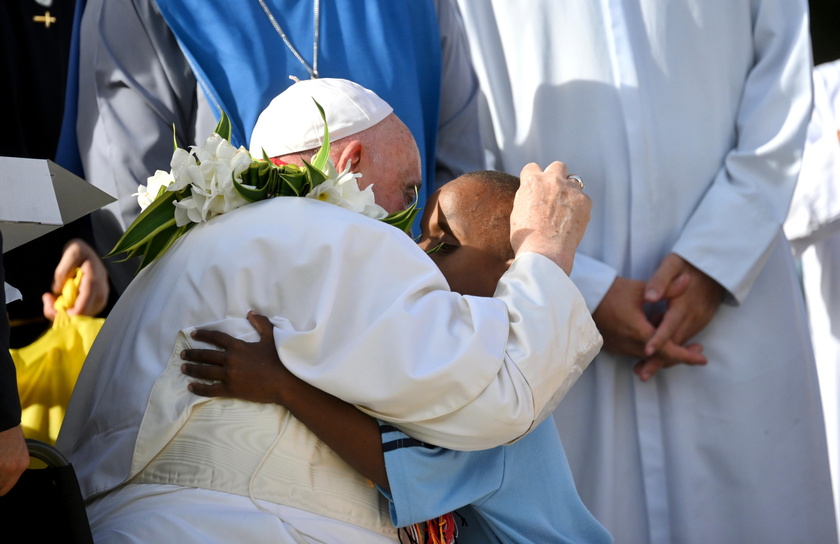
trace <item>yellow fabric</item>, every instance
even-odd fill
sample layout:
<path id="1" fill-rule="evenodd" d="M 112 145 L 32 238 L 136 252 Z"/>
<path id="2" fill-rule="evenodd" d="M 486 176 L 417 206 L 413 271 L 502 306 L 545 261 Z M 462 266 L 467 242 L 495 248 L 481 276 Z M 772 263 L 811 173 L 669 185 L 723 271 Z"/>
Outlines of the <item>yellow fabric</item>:
<path id="1" fill-rule="evenodd" d="M 25 436 L 51 444 L 55 443 L 72 392 L 86 356 L 105 319 L 85 316 L 68 316 L 65 310 L 74 304 L 82 276 L 82 269 L 77 269 L 75 277 L 68 279 L 54 305 L 57 315 L 51 328 L 29 346 L 9 350 L 15 363 L 22 410 L 22 427 Z"/>

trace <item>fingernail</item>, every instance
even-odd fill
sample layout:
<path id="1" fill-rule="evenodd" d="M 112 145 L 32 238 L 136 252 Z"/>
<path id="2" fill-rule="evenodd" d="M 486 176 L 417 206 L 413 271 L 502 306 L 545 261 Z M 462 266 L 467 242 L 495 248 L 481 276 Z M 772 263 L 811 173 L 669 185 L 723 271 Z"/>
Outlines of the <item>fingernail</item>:
<path id="1" fill-rule="evenodd" d="M 190 332 L 190 336 L 194 338 L 196 336 L 197 332 L 197 330 L 194 330 Z"/>
<path id="2" fill-rule="evenodd" d="M 652 288 L 650 288 L 645 291 L 645 298 L 648 300 L 656 300 L 659 298 L 659 294 L 657 290 Z"/>

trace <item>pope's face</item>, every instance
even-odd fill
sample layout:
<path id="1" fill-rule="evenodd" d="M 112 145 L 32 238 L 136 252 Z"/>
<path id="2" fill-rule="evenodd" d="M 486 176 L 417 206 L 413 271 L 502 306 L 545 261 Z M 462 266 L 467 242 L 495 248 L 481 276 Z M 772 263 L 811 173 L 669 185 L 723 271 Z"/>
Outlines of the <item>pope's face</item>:
<path id="1" fill-rule="evenodd" d="M 422 181 L 421 161 L 418 148 L 410 131 L 396 116 L 392 115 L 383 122 L 378 131 L 376 140 L 363 155 L 359 164 L 359 171 L 363 174 L 359 181 L 359 187 L 363 189 L 372 184 L 376 202 L 389 213 L 406 209 L 414 199 Z"/>
<path id="2" fill-rule="evenodd" d="M 499 280 L 513 260 L 506 256 L 510 252 L 509 231 L 509 220 L 512 203 L 495 197 L 495 193 L 484 188 L 481 183 L 468 177 L 461 177 L 445 185 L 431 196 L 427 202 L 421 222 L 421 236 L 418 243 L 425 252 L 440 246 L 438 250 L 430 255 L 447 280 L 452 291 L 465 295 L 492 296 Z"/>
<path id="3" fill-rule="evenodd" d="M 389 156 L 387 161 L 379 161 L 376 168 L 369 169 L 358 182 L 361 189 L 372 183 L 376 202 L 389 213 L 404 210 L 413 202 L 422 182 L 420 159 L 416 148 L 412 141 L 411 146 L 399 147 Z"/>

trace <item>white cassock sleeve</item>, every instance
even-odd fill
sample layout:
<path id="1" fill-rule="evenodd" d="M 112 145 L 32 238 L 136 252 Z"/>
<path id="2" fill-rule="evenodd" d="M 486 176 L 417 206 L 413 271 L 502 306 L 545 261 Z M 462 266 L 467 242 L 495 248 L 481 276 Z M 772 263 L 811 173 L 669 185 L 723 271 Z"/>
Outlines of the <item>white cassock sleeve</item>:
<path id="1" fill-rule="evenodd" d="M 737 139 L 710 187 L 698 204 L 679 236 L 673 250 L 726 288 L 736 303 L 743 302 L 772 250 L 787 213 L 798 175 L 812 101 L 811 94 L 810 43 L 807 23 L 802 17 L 802 6 L 796 2 L 763 2 L 756 15 L 752 37 L 755 58 L 746 78 L 736 119 Z M 790 24 L 800 20 L 803 24 Z"/>
<path id="2" fill-rule="evenodd" d="M 431 304 L 421 312 L 431 317 L 425 323 L 414 319 L 419 340 L 406 347 L 403 358 L 391 361 L 398 373 L 394 394 L 376 404 L 356 402 L 362 410 L 379 419 L 393 422 L 415 438 L 451 449 L 470 450 L 486 449 L 518 438 L 536 426 L 552 412 L 601 347 L 601 340 L 579 293 L 559 267 L 540 254 L 519 255 L 499 284 L 493 299 L 462 297 L 450 314 L 444 311 L 437 320 Z M 425 372 L 430 368 L 441 374 L 430 381 Z M 329 389 L 341 387 L 336 383 Z"/>
<path id="3" fill-rule="evenodd" d="M 807 247 L 835 233 L 840 227 L 840 187 L 837 182 L 840 178 L 840 147 L 838 115 L 840 108 L 840 60 L 820 65 L 814 69 L 814 107 L 808 129 L 807 141 L 803 155 L 802 167 L 784 228 L 786 234 L 797 254 L 801 254 Z"/>

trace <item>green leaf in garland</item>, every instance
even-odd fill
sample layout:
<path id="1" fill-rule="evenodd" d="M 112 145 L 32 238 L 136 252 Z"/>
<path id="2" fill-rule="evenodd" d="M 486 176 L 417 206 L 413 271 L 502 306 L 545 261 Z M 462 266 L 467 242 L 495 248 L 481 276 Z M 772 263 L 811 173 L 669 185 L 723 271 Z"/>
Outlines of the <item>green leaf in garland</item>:
<path id="1" fill-rule="evenodd" d="M 439 251 L 439 250 L 446 244 L 442 242 L 436 246 L 425 251 L 426 255 L 431 255 Z"/>
<path id="2" fill-rule="evenodd" d="M 320 171 L 325 170 L 330 152 L 330 144 L 329 133 L 325 113 L 321 105 L 313 98 L 314 103 L 317 107 L 324 122 L 324 126 L 323 143 L 318 152 L 312 160 L 312 165 Z"/>
<path id="3" fill-rule="evenodd" d="M 314 165 L 307 162 L 308 161 L 303 160 L 305 166 L 304 168 L 307 181 L 309 185 L 307 188 L 306 193 L 307 193 L 322 183 L 327 179 L 326 175 L 319 169 L 314 167 Z"/>
<path id="4" fill-rule="evenodd" d="M 301 196 L 307 183 L 307 178 L 305 170 L 298 168 L 288 169 L 283 173 L 279 175 L 280 186 L 278 187 L 277 196 Z"/>
<path id="5" fill-rule="evenodd" d="M 172 201 L 189 195 L 191 191 L 188 187 L 178 194 L 169 192 L 161 194 L 143 211 L 139 215 L 122 236 L 115 246 L 106 257 L 110 257 L 129 252 L 148 242 L 160 228 L 161 224 L 173 219 L 174 209 Z"/>
<path id="6" fill-rule="evenodd" d="M 181 227 L 177 227 L 174 219 L 161 226 L 162 227 L 150 241 L 145 250 L 140 264 L 138 270 L 140 270 L 152 263 L 170 247 L 175 241 L 196 223 L 189 223 Z"/>
<path id="7" fill-rule="evenodd" d="M 382 221 L 390 225 L 394 226 L 407 233 L 411 233 L 411 227 L 417 214 L 421 210 L 415 206 L 413 206 L 401 211 L 392 213 L 385 217 Z"/>
<path id="8" fill-rule="evenodd" d="M 248 169 L 242 175 L 242 183 L 232 176 L 232 181 L 235 189 L 242 197 L 251 202 L 262 200 L 267 197 L 271 189 L 271 185 L 268 180 L 272 173 L 270 168 L 266 167 L 266 163 L 252 162 Z"/>
<path id="9" fill-rule="evenodd" d="M 381 221 L 396 227 L 405 232 L 410 234 L 412 226 L 417 215 L 422 209 L 417 207 L 418 197 L 418 193 L 415 187 L 415 198 L 411 205 L 404 210 L 397 211 L 390 214 Z"/>
<path id="10" fill-rule="evenodd" d="M 260 163 L 252 163 L 246 171 L 241 176 L 243 185 L 248 185 L 259 188 L 260 178 L 260 174 L 259 169 Z"/>
<path id="11" fill-rule="evenodd" d="M 258 188 L 240 183 L 235 179 L 233 179 L 233 184 L 237 193 L 250 202 L 256 202 L 267 198 L 268 187 Z"/>
<path id="12" fill-rule="evenodd" d="M 221 111 L 220 118 L 214 132 L 226 140 L 230 140 L 232 128 L 231 127 L 231 123 L 229 118 L 224 111 Z"/>

